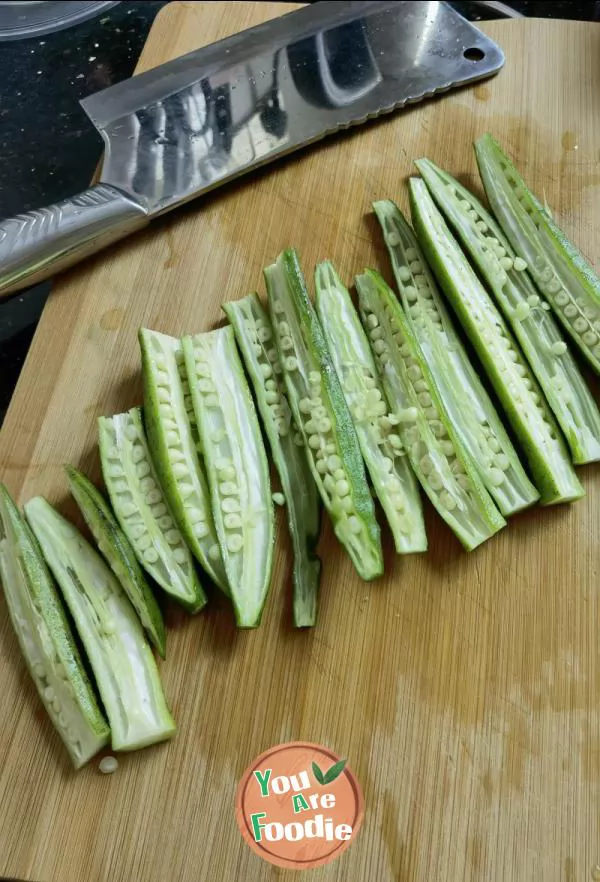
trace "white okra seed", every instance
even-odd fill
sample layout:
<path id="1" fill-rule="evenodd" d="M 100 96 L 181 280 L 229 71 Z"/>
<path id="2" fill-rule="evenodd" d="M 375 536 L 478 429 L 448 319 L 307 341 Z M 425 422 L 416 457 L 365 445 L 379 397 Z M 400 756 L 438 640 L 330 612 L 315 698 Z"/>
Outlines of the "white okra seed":
<path id="1" fill-rule="evenodd" d="M 524 259 L 520 257 L 516 257 L 513 262 L 513 266 L 516 271 L 521 272 L 527 270 L 527 264 Z"/>
<path id="2" fill-rule="evenodd" d="M 392 230 L 385 233 L 385 240 L 388 245 L 393 248 L 397 247 L 401 241 L 399 234 L 394 230 Z"/>
<path id="3" fill-rule="evenodd" d="M 285 503 L 285 498 L 283 494 L 279 492 L 274 492 L 276 493 L 272 493 L 272 498 L 274 503 L 279 506 L 283 506 Z"/>
<path id="4" fill-rule="evenodd" d="M 186 464 L 181 462 L 175 462 L 172 467 L 172 471 L 175 478 L 179 479 L 187 477 L 189 473 Z"/>
<path id="5" fill-rule="evenodd" d="M 406 298 L 408 302 L 413 303 L 417 301 L 418 295 L 417 288 L 411 285 L 405 287 L 404 292 Z"/>
<path id="6" fill-rule="evenodd" d="M 294 356 L 290 356 L 284 360 L 284 366 L 287 371 L 292 372 L 298 369 L 298 360 Z"/>
<path id="7" fill-rule="evenodd" d="M 288 336 L 283 336 L 280 341 L 280 346 L 283 351 L 288 351 L 293 349 L 293 342 L 292 338 Z"/>
<path id="8" fill-rule="evenodd" d="M 150 474 L 150 465 L 146 461 L 142 461 L 136 465 L 136 473 L 138 478 L 142 479 Z"/>
<path id="9" fill-rule="evenodd" d="M 137 548 L 142 552 L 149 548 L 151 544 L 151 540 L 147 533 L 143 533 L 137 541 Z"/>
<path id="10" fill-rule="evenodd" d="M 153 505 L 161 502 L 162 497 L 162 493 L 159 489 L 155 489 L 148 492 L 145 497 L 145 502 L 149 505 Z"/>
<path id="11" fill-rule="evenodd" d="M 411 279 L 411 273 L 407 266 L 403 265 L 398 268 L 397 274 L 400 281 L 406 283 Z"/>
<path id="12" fill-rule="evenodd" d="M 351 515 L 348 518 L 347 523 L 350 533 L 356 535 L 360 533 L 362 529 L 360 521 L 355 515 Z"/>
<path id="13" fill-rule="evenodd" d="M 165 531 L 173 526 L 173 522 L 172 518 L 168 515 L 163 515 L 158 518 L 158 525 L 161 530 Z"/>
<path id="14" fill-rule="evenodd" d="M 575 331 L 582 334 L 585 332 L 588 326 L 588 322 L 584 318 L 580 317 L 574 321 L 573 326 Z"/>
<path id="15" fill-rule="evenodd" d="M 456 501 L 450 493 L 446 491 L 442 491 L 439 498 L 440 504 L 448 511 L 453 511 L 456 507 Z"/>
<path id="16" fill-rule="evenodd" d="M 323 459 L 319 459 L 316 463 L 316 468 L 318 473 L 322 475 L 326 473 L 327 473 L 328 469 L 326 461 Z"/>
<path id="17" fill-rule="evenodd" d="M 221 508 L 224 513 L 230 513 L 239 512 L 241 507 L 239 500 L 235 497 L 225 497 L 221 502 Z"/>
<path id="18" fill-rule="evenodd" d="M 567 350 L 567 344 L 563 341 L 557 341 L 550 347 L 552 354 L 556 356 L 560 356 L 564 354 Z"/>
<path id="19" fill-rule="evenodd" d="M 379 323 L 377 317 L 373 314 L 369 314 L 366 319 L 366 324 L 370 329 L 374 329 L 378 327 Z"/>
<path id="20" fill-rule="evenodd" d="M 501 469 L 497 468 L 491 468 L 488 472 L 488 479 L 489 483 L 493 486 L 500 486 L 504 483 L 505 479 L 504 473 Z"/>
<path id="21" fill-rule="evenodd" d="M 130 517 L 138 511 L 137 506 L 132 502 L 128 502 L 123 503 L 120 507 L 120 511 L 123 517 L 126 518 Z"/>
<path id="22" fill-rule="evenodd" d="M 349 483 L 345 480 L 338 480 L 335 484 L 335 491 L 339 497 L 344 497 L 348 495 L 350 491 L 350 487 Z"/>
<path id="23" fill-rule="evenodd" d="M 242 550 L 243 544 L 243 539 L 241 535 L 236 533 L 228 536 L 226 540 L 227 547 L 230 552 L 236 553 Z"/>
<path id="24" fill-rule="evenodd" d="M 218 457 L 215 461 L 215 468 L 219 471 L 229 467 L 233 464 L 231 458 L 227 457 Z"/>
<path id="25" fill-rule="evenodd" d="M 502 471 L 507 471 L 510 466 L 510 462 L 508 457 L 506 454 L 500 453 L 494 457 L 494 465 Z"/>
<path id="26" fill-rule="evenodd" d="M 169 459 L 171 463 L 179 463 L 185 461 L 185 457 L 182 451 L 176 448 L 170 448 L 168 454 Z"/>
<path id="27" fill-rule="evenodd" d="M 175 561 L 179 564 L 184 564 L 187 560 L 187 555 L 186 551 L 183 546 L 180 545 L 173 550 L 173 557 Z"/>
<path id="28" fill-rule="evenodd" d="M 131 424 L 126 427 L 125 433 L 128 439 L 132 441 L 137 440 L 138 436 L 138 429 L 136 425 Z"/>
<path id="29" fill-rule="evenodd" d="M 193 531 L 195 536 L 199 539 L 203 539 L 209 534 L 209 530 L 208 526 L 203 520 L 193 525 Z"/>
<path id="30" fill-rule="evenodd" d="M 158 553 L 153 546 L 150 546 L 144 550 L 143 553 L 144 560 L 149 563 L 156 563 L 158 560 Z"/>
<path id="31" fill-rule="evenodd" d="M 230 481 L 234 480 L 236 476 L 236 472 L 233 466 L 229 465 L 225 467 L 218 470 L 218 476 L 221 481 Z"/>
<path id="32" fill-rule="evenodd" d="M 577 308 L 574 304 L 570 303 L 564 308 L 564 316 L 570 319 L 577 317 L 578 312 Z"/>
<path id="33" fill-rule="evenodd" d="M 242 520 L 239 514 L 235 513 L 229 513 L 224 515 L 223 522 L 224 520 L 224 526 L 228 529 L 237 529 L 241 528 L 242 524 Z"/>
<path id="34" fill-rule="evenodd" d="M 213 544 L 208 551 L 208 556 L 211 560 L 215 561 L 219 559 L 221 555 L 220 549 L 217 544 Z"/>
<path id="35" fill-rule="evenodd" d="M 226 481 L 219 484 L 219 492 L 224 496 L 235 496 L 239 495 L 239 489 L 237 485 L 234 481 Z"/>
<path id="36" fill-rule="evenodd" d="M 594 346 L 598 340 L 598 336 L 592 331 L 588 331 L 583 334 L 583 341 L 586 345 L 590 346 Z"/>

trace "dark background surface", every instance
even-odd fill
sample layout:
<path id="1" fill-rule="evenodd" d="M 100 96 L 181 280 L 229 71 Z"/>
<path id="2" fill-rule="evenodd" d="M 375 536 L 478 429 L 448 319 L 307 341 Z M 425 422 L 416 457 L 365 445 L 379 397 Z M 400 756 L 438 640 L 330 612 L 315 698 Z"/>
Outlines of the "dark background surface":
<path id="1" fill-rule="evenodd" d="M 101 154 L 101 140 L 78 104 L 79 99 L 131 75 L 157 12 L 166 4 L 165 0 L 146 2 L 123 2 L 95 18 L 74 27 L 38 38 L 0 43 L 0 217 L 5 217 L 59 200 L 84 189 L 89 183 Z M 0 424 L 3 419 L 50 286 L 44 283 L 0 303 Z M 530 16 L 600 20 L 600 2 L 512 2 L 507 4 L 521 13 Z M 475 2 L 454 2 L 454 6 L 471 20 L 501 16 Z"/>

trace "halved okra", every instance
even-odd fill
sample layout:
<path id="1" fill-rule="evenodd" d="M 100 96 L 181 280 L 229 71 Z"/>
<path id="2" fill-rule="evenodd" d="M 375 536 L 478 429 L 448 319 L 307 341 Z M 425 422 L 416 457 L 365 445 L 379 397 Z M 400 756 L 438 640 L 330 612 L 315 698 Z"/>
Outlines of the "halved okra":
<path id="1" fill-rule="evenodd" d="M 70 490 L 100 550 L 134 607 L 151 641 L 161 656 L 165 659 L 166 643 L 166 635 L 163 617 L 156 600 L 139 564 L 132 547 L 117 521 L 104 497 L 84 474 L 70 465 L 66 465 L 65 470 Z"/>
<path id="2" fill-rule="evenodd" d="M 361 450 L 374 487 L 385 513 L 393 535 L 397 553 L 406 553 L 426 551 L 427 541 L 418 484 L 396 430 L 401 418 L 391 409 L 381 384 L 369 342 L 348 293 L 330 261 L 317 265 L 315 277 L 317 311 L 326 337 L 334 366 L 354 422 Z M 378 338 L 382 333 L 374 331 Z"/>
<path id="3" fill-rule="evenodd" d="M 596 372 L 600 374 L 600 280 L 584 257 L 565 236 L 550 216 L 549 212 L 533 195 L 513 164 L 490 134 L 485 134 L 474 143 L 480 173 L 488 199 L 495 216 L 519 258 L 524 261 L 541 294 L 545 296 L 561 323 Z"/>
<path id="4" fill-rule="evenodd" d="M 253 402 L 236 346 L 233 329 L 229 326 L 214 331 L 182 339 L 188 380 L 202 449 L 207 467 L 215 524 L 237 622 L 240 627 L 254 628 L 259 625 L 271 578 L 274 531 L 274 514 L 270 487 L 268 462 Z"/>
<path id="5" fill-rule="evenodd" d="M 311 627 L 316 621 L 321 562 L 316 553 L 320 527 L 320 498 L 308 464 L 302 435 L 296 428 L 288 401 L 279 358 L 276 348 L 270 319 L 255 292 L 241 300 L 225 304 L 223 308 L 233 327 L 238 345 L 254 390 L 258 408 L 271 449 L 272 457 L 278 472 L 286 503 L 289 528 L 294 553 L 293 576 L 293 618 L 295 627 Z"/>
<path id="6" fill-rule="evenodd" d="M 80 768 L 109 742 L 110 731 L 98 705 L 94 691 L 87 675 L 56 588 L 35 539 L 4 485 L 0 484 L 0 581 L 3 586 L 10 617 L 28 669 L 41 699 L 76 768 Z"/>
<path id="7" fill-rule="evenodd" d="M 436 203 L 454 229 L 461 244 L 471 257 L 491 290 L 505 318 L 510 325 L 542 388 L 567 441 L 574 463 L 581 464 L 600 459 L 600 411 L 545 301 L 541 300 L 527 272 L 525 261 L 516 255 L 497 223 L 474 196 L 456 180 L 429 160 L 424 159 L 415 162 Z"/>
<path id="8" fill-rule="evenodd" d="M 226 574 L 218 543 L 204 468 L 198 449 L 198 434 L 184 361 L 182 341 L 161 333 L 141 328 L 139 335 L 142 358 L 144 386 L 144 417 L 151 454 L 167 500 L 183 535 L 193 554 L 210 577 L 225 593 L 229 593 Z"/>
<path id="9" fill-rule="evenodd" d="M 414 232 L 394 202 L 384 199 L 374 203 L 373 207 L 382 227 L 403 307 L 431 371 L 454 426 L 476 467 L 485 486 L 504 516 L 509 516 L 536 502 L 540 496 L 529 479 L 497 412 L 475 369 L 455 328 L 436 283 L 427 265 Z"/>
<path id="10" fill-rule="evenodd" d="M 25 505 L 25 514 L 41 548 L 43 555 L 61 590 L 89 659 L 110 724 L 112 749 L 117 750 L 133 750 L 170 738 L 175 732 L 175 725 L 166 703 L 156 663 L 136 613 L 116 578 L 103 559 L 71 523 L 67 522 L 43 497 L 36 497 Z"/>
<path id="11" fill-rule="evenodd" d="M 206 597 L 195 571 L 192 556 L 179 531 L 163 494 L 148 447 L 139 407 L 127 412 L 99 420 L 99 443 L 103 476 L 117 520 L 132 546 L 140 564 L 165 591 L 191 612 L 198 612 L 206 603 Z"/>
<path id="12" fill-rule="evenodd" d="M 454 239 L 422 180 L 410 179 L 410 194 L 415 230 L 431 266 L 467 333 L 484 367 L 525 453 L 536 486 L 540 492 L 543 505 L 571 501 L 585 495 L 578 479 L 551 411 L 531 370 L 501 315 Z"/>
<path id="13" fill-rule="evenodd" d="M 480 478 L 474 462 L 465 448 L 445 407 L 434 377 L 424 357 L 411 325 L 394 294 L 379 274 L 368 269 L 354 279 L 358 293 L 361 318 L 370 339 L 373 352 L 385 391 L 394 411 L 399 415 L 398 433 L 419 481 L 433 505 L 467 550 L 472 550 L 507 524 L 494 504 Z"/>
<path id="14" fill-rule="evenodd" d="M 309 465 L 325 506 L 331 516 L 336 536 L 347 550 L 360 576 L 367 581 L 376 578 L 384 572 L 381 539 L 356 432 L 318 318 L 310 301 L 296 253 L 292 248 L 279 255 L 276 262 L 264 270 L 274 334 L 293 415 L 304 439 Z"/>

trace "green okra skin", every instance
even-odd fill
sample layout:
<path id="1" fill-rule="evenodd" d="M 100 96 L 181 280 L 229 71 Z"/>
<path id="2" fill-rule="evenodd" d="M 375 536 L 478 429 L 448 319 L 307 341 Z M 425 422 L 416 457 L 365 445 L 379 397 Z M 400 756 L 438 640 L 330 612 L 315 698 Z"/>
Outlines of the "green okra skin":
<path id="1" fill-rule="evenodd" d="M 569 446 L 575 464 L 583 464 L 600 459 L 600 411 L 580 371 L 546 302 L 540 298 L 526 270 L 526 263 L 516 255 L 497 223 L 476 198 L 456 180 L 429 160 L 423 159 L 415 162 L 436 203 L 456 233 L 460 243 L 473 260 L 491 291 L 504 317 L 511 327 L 544 393 Z"/>
<path id="2" fill-rule="evenodd" d="M 164 660 L 166 652 L 166 633 L 162 613 L 138 562 L 132 547 L 103 496 L 89 479 L 82 472 L 67 464 L 65 470 L 70 490 L 98 547 L 135 609 L 151 641 Z"/>
<path id="3" fill-rule="evenodd" d="M 209 553 L 215 558 L 222 555 L 237 622 L 240 627 L 253 628 L 259 626 L 271 579 L 274 532 L 274 513 L 270 487 L 268 462 L 253 402 L 236 346 L 233 329 L 229 325 L 211 332 L 185 337 L 183 343 L 186 371 L 202 449 L 207 468 L 214 519 L 219 545 L 215 545 Z"/>
<path id="4" fill-rule="evenodd" d="M 110 730 L 98 705 L 94 691 L 86 672 L 55 585 L 29 526 L 22 517 L 5 486 L 0 483 L 0 576 L 12 624 L 27 667 L 50 718 L 62 740 L 76 769 L 80 768 L 109 742 Z"/>
<path id="5" fill-rule="evenodd" d="M 600 280 L 584 257 L 566 237 L 551 217 L 549 212 L 530 191 L 516 168 L 492 136 L 488 133 L 479 138 L 474 145 L 480 173 L 488 200 L 495 216 L 517 255 L 524 261 L 540 293 L 545 297 L 565 329 L 595 371 L 600 374 Z"/>
<path id="6" fill-rule="evenodd" d="M 182 534 L 195 557 L 214 582 L 228 595 L 229 591 L 223 560 L 220 554 L 213 556 L 211 550 L 219 547 L 210 504 L 210 499 L 204 467 L 198 448 L 198 434 L 185 367 L 181 340 L 154 331 L 140 329 L 139 336 L 142 358 L 144 389 L 144 417 L 150 450 L 164 493 Z"/>
<path id="7" fill-rule="evenodd" d="M 319 320 L 310 301 L 296 252 L 290 248 L 279 255 L 275 263 L 264 270 L 273 327 L 292 413 L 302 435 L 310 468 L 322 499 L 331 517 L 336 535 L 348 552 L 360 576 L 367 581 L 376 578 L 383 573 L 383 558 L 380 533 L 370 492 L 357 436 L 327 345 Z"/>
<path id="8" fill-rule="evenodd" d="M 253 388 L 258 408 L 270 446 L 273 460 L 277 469 L 285 499 L 294 558 L 293 571 L 293 617 L 295 627 L 310 627 L 316 623 L 321 562 L 316 553 L 320 530 L 320 497 L 309 467 L 303 436 L 296 427 L 288 400 L 279 357 L 275 344 L 271 321 L 255 292 L 240 300 L 225 304 L 223 308 L 232 325 L 245 366 Z"/>
<path id="9" fill-rule="evenodd" d="M 400 416 L 392 411 L 383 390 L 368 339 L 352 303 L 349 293 L 342 283 L 331 262 L 327 261 L 317 265 L 315 277 L 317 311 L 329 346 L 329 350 L 355 426 L 362 453 L 374 487 L 390 526 L 398 554 L 426 551 L 427 541 L 418 484 L 397 432 Z M 382 333 L 374 330 L 377 339 Z"/>
<path id="10" fill-rule="evenodd" d="M 410 194 L 415 230 L 430 264 L 476 350 L 526 456 L 534 482 L 540 492 L 542 504 L 574 501 L 585 494 L 576 475 L 567 450 L 552 413 L 532 372 L 501 315 L 454 239 L 422 180 L 410 179 Z"/>
<path id="11" fill-rule="evenodd" d="M 476 467 L 485 486 L 504 516 L 509 516 L 535 503 L 540 496 L 527 475 L 499 416 L 473 365 L 455 328 L 434 278 L 429 269 L 413 230 L 396 205 L 390 199 L 374 202 L 374 209 L 381 225 L 391 261 L 402 305 L 431 371 L 454 426 Z"/>
<path id="12" fill-rule="evenodd" d="M 366 270 L 355 279 L 358 294 L 361 318 L 368 335 L 385 391 L 395 413 L 399 415 L 398 433 L 419 481 L 433 505 L 467 550 L 472 550 L 504 527 L 506 523 L 487 491 L 472 459 L 457 433 L 411 325 L 396 297 L 379 274 L 372 270 Z"/>
<path id="13" fill-rule="evenodd" d="M 168 594 L 192 613 L 199 611 L 206 603 L 207 599 L 194 568 L 192 556 L 179 531 L 162 490 L 147 443 L 140 408 L 135 408 L 130 411 L 107 418 L 99 418 L 99 443 L 103 478 L 118 522 L 129 541 L 140 564 L 161 587 Z"/>
<path id="14" fill-rule="evenodd" d="M 154 656 L 135 611 L 116 578 L 103 559 L 71 523 L 67 522 L 43 497 L 36 497 L 26 504 L 25 513 L 47 563 L 61 590 L 87 654 L 110 724 L 112 749 L 117 750 L 133 750 L 170 738 L 175 732 L 175 724 L 167 706 Z"/>

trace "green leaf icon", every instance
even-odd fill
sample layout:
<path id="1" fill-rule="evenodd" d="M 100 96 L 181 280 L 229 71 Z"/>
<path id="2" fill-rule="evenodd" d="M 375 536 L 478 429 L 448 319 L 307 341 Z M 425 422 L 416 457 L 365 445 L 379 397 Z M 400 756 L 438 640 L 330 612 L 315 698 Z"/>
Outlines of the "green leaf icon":
<path id="1" fill-rule="evenodd" d="M 341 775 L 346 765 L 347 761 L 348 760 L 344 759 L 337 762 L 331 766 L 329 770 L 325 773 L 323 781 L 324 784 L 328 784 L 332 783 L 335 779 Z"/>
<path id="2" fill-rule="evenodd" d="M 313 761 L 312 766 L 313 773 L 318 783 L 322 785 L 325 783 L 324 775 L 317 763 Z"/>

